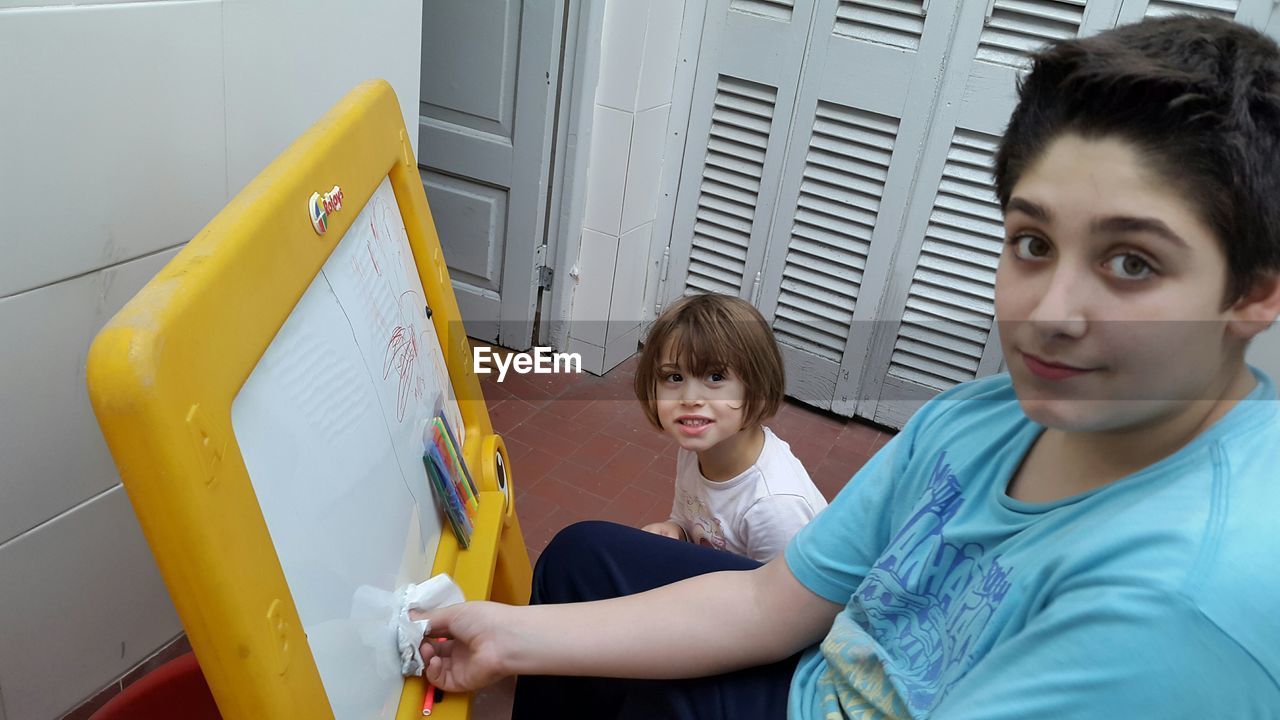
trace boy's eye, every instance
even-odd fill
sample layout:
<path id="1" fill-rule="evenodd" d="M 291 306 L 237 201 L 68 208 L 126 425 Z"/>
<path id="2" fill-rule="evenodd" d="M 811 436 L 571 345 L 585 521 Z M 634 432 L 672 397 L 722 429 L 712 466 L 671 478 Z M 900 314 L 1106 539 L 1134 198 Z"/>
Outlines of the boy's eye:
<path id="1" fill-rule="evenodd" d="M 1154 269 L 1150 263 L 1140 255 L 1132 253 L 1126 253 L 1113 256 L 1107 260 L 1106 266 L 1111 273 L 1120 278 L 1128 280 L 1137 280 L 1144 279 L 1154 274 Z"/>
<path id="2" fill-rule="evenodd" d="M 1015 256 L 1021 259 L 1028 260 L 1040 259 L 1048 256 L 1052 249 L 1051 244 L 1044 238 L 1034 235 L 1024 235 L 1015 236 L 1011 241 Z"/>

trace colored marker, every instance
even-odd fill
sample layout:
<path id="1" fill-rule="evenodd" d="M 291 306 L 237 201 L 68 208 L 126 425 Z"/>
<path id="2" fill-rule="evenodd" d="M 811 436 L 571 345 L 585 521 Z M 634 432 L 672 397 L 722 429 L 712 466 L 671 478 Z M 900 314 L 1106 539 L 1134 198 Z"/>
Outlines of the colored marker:
<path id="1" fill-rule="evenodd" d="M 424 675 L 425 690 L 426 690 L 422 708 L 422 716 L 430 716 L 433 710 L 435 694 L 435 688 L 430 682 L 426 680 Z"/>

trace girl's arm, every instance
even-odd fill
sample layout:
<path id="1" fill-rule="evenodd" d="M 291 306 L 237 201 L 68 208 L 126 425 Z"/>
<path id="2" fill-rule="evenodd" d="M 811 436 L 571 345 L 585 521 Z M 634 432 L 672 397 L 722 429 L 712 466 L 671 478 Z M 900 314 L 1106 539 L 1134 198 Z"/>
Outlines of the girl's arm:
<path id="1" fill-rule="evenodd" d="M 446 643 L 423 643 L 427 679 L 447 691 L 472 690 L 513 674 L 585 675 L 606 677 L 677 678 L 717 674 L 780 660 L 820 641 L 842 607 L 819 597 L 798 583 L 781 557 L 756 570 L 710 573 L 637 595 L 588 603 L 520 607 L 486 603 L 468 603 L 419 615 L 431 620 L 432 634 L 448 637 Z"/>

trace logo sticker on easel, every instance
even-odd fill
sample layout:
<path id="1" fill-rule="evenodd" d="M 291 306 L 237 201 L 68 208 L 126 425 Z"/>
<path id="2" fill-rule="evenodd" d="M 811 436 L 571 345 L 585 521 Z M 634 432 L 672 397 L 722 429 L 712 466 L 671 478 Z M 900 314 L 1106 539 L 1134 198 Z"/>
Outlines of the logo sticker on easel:
<path id="1" fill-rule="evenodd" d="M 340 210 L 342 206 L 343 194 L 339 186 L 335 185 L 331 190 L 323 194 L 313 193 L 309 202 L 309 209 L 311 222 L 317 234 L 322 235 L 327 231 L 329 215 Z"/>

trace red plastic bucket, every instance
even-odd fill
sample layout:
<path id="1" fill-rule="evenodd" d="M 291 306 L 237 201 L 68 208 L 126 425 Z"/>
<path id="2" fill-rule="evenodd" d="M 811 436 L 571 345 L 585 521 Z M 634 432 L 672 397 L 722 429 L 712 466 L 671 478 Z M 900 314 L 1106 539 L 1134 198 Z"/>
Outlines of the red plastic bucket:
<path id="1" fill-rule="evenodd" d="M 129 686 L 91 716 L 89 720 L 173 720 L 178 717 L 187 720 L 222 720 L 217 707 L 193 653 L 188 653 L 164 664 Z"/>

